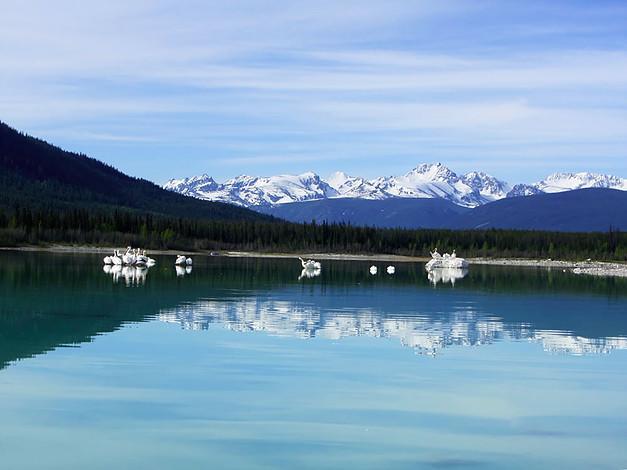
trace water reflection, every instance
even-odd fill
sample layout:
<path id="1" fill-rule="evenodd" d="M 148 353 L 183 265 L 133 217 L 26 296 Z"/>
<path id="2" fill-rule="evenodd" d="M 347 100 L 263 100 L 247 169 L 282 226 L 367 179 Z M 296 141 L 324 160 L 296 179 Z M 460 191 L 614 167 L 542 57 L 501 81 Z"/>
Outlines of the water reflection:
<path id="1" fill-rule="evenodd" d="M 597 338 L 571 334 L 567 331 L 536 328 L 532 323 L 511 323 L 500 317 L 484 313 L 471 303 L 451 304 L 451 312 L 415 313 L 399 315 L 368 307 L 354 308 L 330 308 L 312 303 L 279 299 L 241 298 L 235 299 L 207 300 L 180 305 L 174 308 L 162 310 L 157 317 L 160 321 L 180 324 L 184 329 L 199 330 L 207 329 L 215 323 L 237 332 L 261 331 L 271 335 L 307 338 L 323 338 L 335 340 L 353 336 L 363 336 L 396 339 L 404 346 L 411 348 L 418 354 L 435 355 L 450 346 L 475 346 L 491 344 L 497 341 L 531 341 L 541 343 L 545 351 L 555 353 L 566 353 L 575 355 L 608 353 L 616 349 L 627 349 L 627 337 L 609 337 Z"/>
<path id="2" fill-rule="evenodd" d="M 192 267 L 191 265 L 185 266 L 181 266 L 177 265 L 175 266 L 176 276 L 179 277 L 183 277 L 192 273 Z"/>
<path id="3" fill-rule="evenodd" d="M 303 268 L 298 278 L 299 281 L 303 279 L 303 278 L 312 279 L 321 275 L 321 268 Z"/>
<path id="4" fill-rule="evenodd" d="M 447 284 L 450 283 L 453 287 L 456 281 L 461 279 L 465 277 L 468 273 L 468 269 L 462 268 L 434 268 L 427 272 L 427 276 L 430 282 L 435 286 L 439 283 Z"/>
<path id="5" fill-rule="evenodd" d="M 627 328 L 627 279 L 585 278 L 567 273 L 495 267 L 475 267 L 454 288 L 442 278 L 435 290 L 420 264 L 399 264 L 395 276 L 371 276 L 368 263 L 331 261 L 325 263 L 324 272 L 300 282 L 295 277 L 293 260 L 208 258 L 198 257 L 191 277 L 191 266 L 173 271 L 170 260 L 163 258 L 151 269 L 106 269 L 103 277 L 98 256 L 30 253 L 0 253 L 0 369 L 17 359 L 34 356 L 67 344 L 76 345 L 124 327 L 126 323 L 159 320 L 179 323 L 185 328 L 203 329 L 217 323 L 235 331 L 263 331 L 271 335 L 337 339 L 350 336 L 392 338 L 422 354 L 436 354 L 451 346 L 477 346 L 502 341 L 531 341 L 541 343 L 547 351 L 576 354 L 603 353 L 626 348 Z M 111 280 L 123 285 L 138 286 L 142 289 L 119 289 Z M 177 275 L 186 276 L 185 282 L 177 282 Z"/>
<path id="6" fill-rule="evenodd" d="M 127 287 L 140 286 L 145 284 L 148 271 L 149 268 L 145 266 L 132 266 L 110 265 L 103 265 L 103 272 L 111 276 L 114 284 L 117 284 L 122 279 L 123 279 Z"/>

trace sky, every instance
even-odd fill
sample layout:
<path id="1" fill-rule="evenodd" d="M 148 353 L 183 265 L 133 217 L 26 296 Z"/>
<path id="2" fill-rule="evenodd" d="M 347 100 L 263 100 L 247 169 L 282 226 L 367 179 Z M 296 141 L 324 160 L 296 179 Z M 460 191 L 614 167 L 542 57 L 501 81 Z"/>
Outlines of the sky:
<path id="1" fill-rule="evenodd" d="M 537 181 L 555 171 L 595 171 L 627 177 L 627 1 L 517 1 L 393 0 L 239 1 L 109 0 L 105 2 L 70 0 L 2 0 L 0 19 L 0 121 L 71 150 L 81 152 L 104 161 L 129 174 L 162 183 L 171 178 L 206 173 L 221 181 L 240 174 L 265 175 L 314 171 L 324 176 L 337 170 L 368 178 L 405 173 L 421 162 L 442 162 L 458 173 L 480 169 L 512 183 Z"/>

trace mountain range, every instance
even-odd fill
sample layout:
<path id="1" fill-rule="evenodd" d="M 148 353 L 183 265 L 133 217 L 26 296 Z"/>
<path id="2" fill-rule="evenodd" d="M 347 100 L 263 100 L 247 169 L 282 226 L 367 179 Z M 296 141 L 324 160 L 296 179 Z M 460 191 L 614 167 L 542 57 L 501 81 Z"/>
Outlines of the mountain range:
<path id="1" fill-rule="evenodd" d="M 627 230 L 627 179 L 596 173 L 555 173 L 536 183 L 511 185 L 484 172 L 474 171 L 460 176 L 440 163 L 420 165 L 402 176 L 379 177 L 369 180 L 337 172 L 324 179 L 312 172 L 295 175 L 282 175 L 267 177 L 239 176 L 220 184 L 207 175 L 168 181 L 163 188 L 200 199 L 230 203 L 293 222 L 325 222 L 381 227 L 465 229 L 497 228 L 512 229 L 570 231 L 607 231 L 610 227 Z"/>
<path id="2" fill-rule="evenodd" d="M 536 184 L 512 186 L 483 172 L 472 172 L 459 176 L 441 164 L 422 164 L 400 177 L 384 177 L 368 180 L 337 172 L 325 180 L 313 173 L 267 177 L 240 176 L 221 184 L 206 175 L 167 182 L 164 189 L 148 181 L 126 175 L 95 159 L 61 149 L 44 141 L 19 132 L 0 121 L 0 211 L 10 215 L 20 208 L 49 210 L 84 209 L 105 214 L 122 208 L 132 212 L 205 219 L 238 220 L 271 220 L 267 215 L 295 222 L 325 221 L 384 227 L 429 228 L 497 228 L 576 231 L 605 231 L 612 227 L 627 230 L 627 180 L 613 176 L 588 173 L 556 173 Z"/>
<path id="3" fill-rule="evenodd" d="M 244 175 L 219 183 L 206 174 L 187 178 L 169 180 L 163 188 L 204 200 L 225 202 L 249 208 L 264 208 L 291 203 L 344 198 L 369 200 L 404 199 L 441 199 L 463 207 L 471 208 L 505 198 L 559 192 L 587 188 L 604 188 L 627 191 L 627 179 L 597 173 L 556 173 L 534 184 L 509 184 L 486 173 L 477 171 L 459 175 L 441 163 L 429 164 L 423 163 L 403 175 L 368 179 L 350 176 L 342 172 L 335 172 L 325 179 L 312 172 L 295 175 L 281 175 L 266 177 L 257 177 Z"/>

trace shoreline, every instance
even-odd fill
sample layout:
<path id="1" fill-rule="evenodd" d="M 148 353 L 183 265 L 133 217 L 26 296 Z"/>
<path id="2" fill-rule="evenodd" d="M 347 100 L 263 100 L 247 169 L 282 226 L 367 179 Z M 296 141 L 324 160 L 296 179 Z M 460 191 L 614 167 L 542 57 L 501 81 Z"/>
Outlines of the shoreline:
<path id="1" fill-rule="evenodd" d="M 546 259 L 498 258 L 466 258 L 470 265 L 485 265 L 519 267 L 530 267 L 548 269 L 557 268 L 577 274 L 605 276 L 627 277 L 627 263 L 586 260 L 582 261 L 570 261 Z M 366 255 L 354 254 L 320 253 L 271 253 L 236 251 L 220 251 L 218 256 L 240 258 L 295 258 L 299 257 L 324 260 L 353 261 L 394 262 L 400 263 L 415 262 L 426 262 L 431 258 L 422 256 L 414 256 L 379 254 Z M 47 247 L 35 246 L 9 247 L 0 247 L 0 251 L 44 252 L 59 253 L 103 254 L 111 253 L 115 247 L 100 247 L 61 245 L 52 245 Z M 150 250 L 151 254 L 166 255 L 174 255 L 184 253 L 180 250 Z M 212 251 L 204 250 L 187 253 L 199 256 L 211 256 Z"/>

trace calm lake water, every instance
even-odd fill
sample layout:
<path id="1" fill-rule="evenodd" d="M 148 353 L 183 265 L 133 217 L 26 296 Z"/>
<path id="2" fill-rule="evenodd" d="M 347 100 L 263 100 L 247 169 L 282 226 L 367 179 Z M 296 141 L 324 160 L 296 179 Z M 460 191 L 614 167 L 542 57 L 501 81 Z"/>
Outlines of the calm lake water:
<path id="1" fill-rule="evenodd" d="M 32 468 L 600 468 L 627 468 L 627 280 L 577 276 L 559 271 L 476 266 L 463 278 L 428 279 L 422 264 L 397 264 L 395 276 L 384 273 L 386 263 L 378 263 L 379 275 L 371 276 L 366 262 L 324 262 L 320 276 L 302 278 L 299 260 L 196 258 L 191 273 L 175 272 L 173 257 L 157 257 L 158 265 L 147 272 L 104 273 L 100 256 L 0 252 L 0 468 Z"/>

